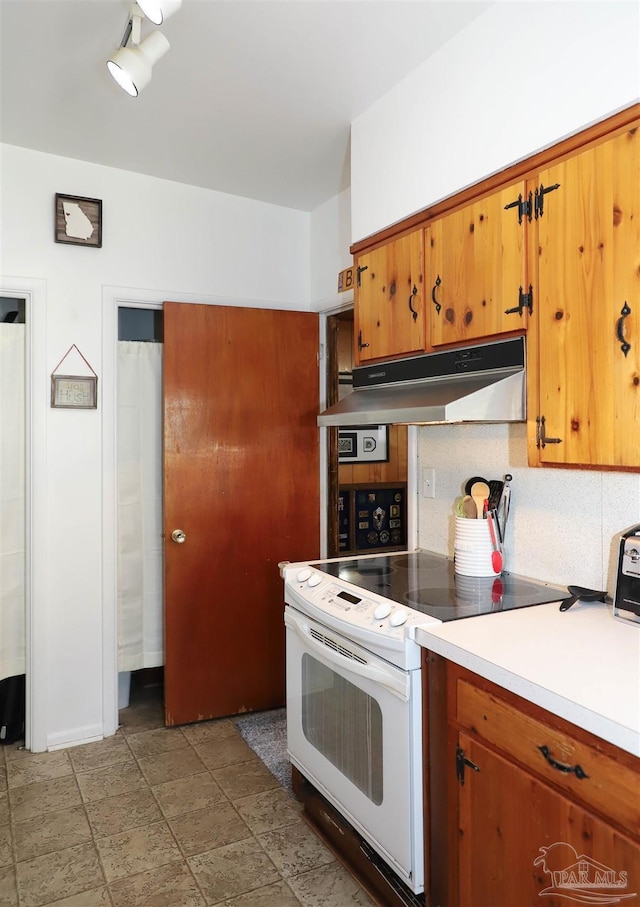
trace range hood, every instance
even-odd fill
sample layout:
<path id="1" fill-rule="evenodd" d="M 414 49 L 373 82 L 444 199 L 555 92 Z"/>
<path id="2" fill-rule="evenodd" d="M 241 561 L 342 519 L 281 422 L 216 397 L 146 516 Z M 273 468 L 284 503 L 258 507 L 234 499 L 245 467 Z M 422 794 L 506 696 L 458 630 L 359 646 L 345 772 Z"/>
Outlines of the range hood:
<path id="1" fill-rule="evenodd" d="M 423 424 L 469 422 L 520 422 L 526 419 L 525 372 L 525 337 L 423 355 L 406 359 L 359 367 L 353 370 L 353 392 L 320 414 L 317 420 L 319 426 L 347 426 L 385 424 Z"/>

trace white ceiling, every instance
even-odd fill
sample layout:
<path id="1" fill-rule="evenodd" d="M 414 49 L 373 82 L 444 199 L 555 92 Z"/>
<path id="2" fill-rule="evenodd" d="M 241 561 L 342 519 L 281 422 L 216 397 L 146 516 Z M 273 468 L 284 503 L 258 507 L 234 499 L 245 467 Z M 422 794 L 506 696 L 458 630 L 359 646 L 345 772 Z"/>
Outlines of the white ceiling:
<path id="1" fill-rule="evenodd" d="M 128 0 L 0 0 L 0 138 L 3 142 L 309 211 L 349 186 L 349 123 L 491 4 L 474 0 L 184 0 L 182 7 L 162 28 L 172 48 L 155 66 L 152 81 L 136 100 L 125 94 L 108 75 L 104 60 L 120 45 L 131 4 Z M 151 28 L 145 21 L 143 37 Z"/>

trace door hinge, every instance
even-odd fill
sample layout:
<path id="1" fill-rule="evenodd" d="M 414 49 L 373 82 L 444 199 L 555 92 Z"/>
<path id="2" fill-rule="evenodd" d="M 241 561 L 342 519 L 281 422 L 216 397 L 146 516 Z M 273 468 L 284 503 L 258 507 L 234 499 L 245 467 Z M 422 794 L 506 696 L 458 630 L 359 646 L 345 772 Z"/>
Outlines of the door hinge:
<path id="1" fill-rule="evenodd" d="M 369 268 L 367 267 L 369 266 L 358 266 L 357 269 L 357 286 L 361 288 L 361 273 Z"/>
<path id="2" fill-rule="evenodd" d="M 359 351 L 370 346 L 368 342 L 366 343 L 362 341 L 362 333 L 361 329 L 358 333 L 358 347 Z"/>
<path id="3" fill-rule="evenodd" d="M 480 767 L 465 757 L 465 752 L 461 747 L 457 747 L 456 754 L 456 776 L 461 786 L 464 786 L 465 765 L 477 772 L 480 772 Z"/>
<path id="4" fill-rule="evenodd" d="M 533 311 L 533 289 L 532 284 L 529 284 L 529 293 L 522 293 L 522 286 L 519 287 L 518 306 L 505 310 L 504 314 L 512 314 L 516 313 L 522 316 L 524 307 L 528 309 L 531 315 Z"/>
<path id="5" fill-rule="evenodd" d="M 544 449 L 547 444 L 557 444 L 562 443 L 562 438 L 552 438 L 546 437 L 546 421 L 544 416 L 538 416 L 536 419 L 536 447 L 538 448 L 542 447 Z"/>

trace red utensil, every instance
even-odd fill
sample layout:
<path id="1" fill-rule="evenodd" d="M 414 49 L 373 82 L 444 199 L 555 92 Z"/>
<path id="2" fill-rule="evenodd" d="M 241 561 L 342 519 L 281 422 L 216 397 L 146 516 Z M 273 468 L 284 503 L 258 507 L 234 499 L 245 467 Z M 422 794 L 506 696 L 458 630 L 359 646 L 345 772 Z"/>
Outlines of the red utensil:
<path id="1" fill-rule="evenodd" d="M 501 603 L 503 594 L 503 584 L 500 578 L 496 577 L 493 582 L 492 587 L 491 593 L 492 597 L 492 604 L 496 605 Z"/>
<path id="2" fill-rule="evenodd" d="M 499 549 L 497 542 L 493 517 L 493 511 L 487 511 L 487 517 L 493 549 L 491 559 L 494 572 L 501 573 L 503 566 L 503 561 L 502 554 Z"/>

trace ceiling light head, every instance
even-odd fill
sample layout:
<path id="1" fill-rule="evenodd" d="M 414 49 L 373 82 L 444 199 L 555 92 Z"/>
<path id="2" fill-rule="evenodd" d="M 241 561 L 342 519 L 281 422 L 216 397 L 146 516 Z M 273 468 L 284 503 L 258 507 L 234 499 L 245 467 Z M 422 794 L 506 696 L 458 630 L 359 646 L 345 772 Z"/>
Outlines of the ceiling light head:
<path id="1" fill-rule="evenodd" d="M 144 14 L 150 21 L 156 25 L 162 25 L 164 21 L 180 9 L 183 0 L 137 0 L 138 5 Z"/>
<path id="2" fill-rule="evenodd" d="M 124 46 L 119 48 L 107 62 L 108 70 L 121 87 L 132 97 L 137 97 L 139 93 L 151 81 L 152 67 L 170 48 L 169 42 L 164 35 L 154 30 L 146 39 L 136 46 Z"/>

